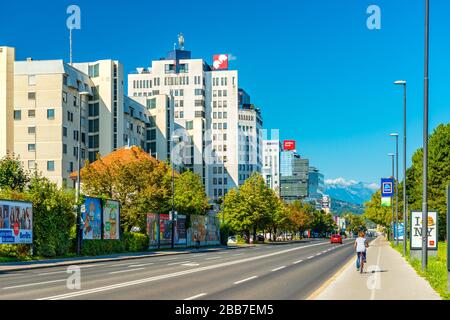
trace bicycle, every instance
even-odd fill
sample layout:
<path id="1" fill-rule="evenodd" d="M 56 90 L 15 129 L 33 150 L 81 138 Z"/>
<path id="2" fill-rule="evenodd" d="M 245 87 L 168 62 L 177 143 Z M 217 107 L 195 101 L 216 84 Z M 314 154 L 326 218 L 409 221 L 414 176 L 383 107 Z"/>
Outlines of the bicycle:
<path id="1" fill-rule="evenodd" d="M 362 252 L 358 252 L 358 257 L 360 273 L 363 274 L 364 272 L 364 262 L 365 264 L 364 253 Z"/>

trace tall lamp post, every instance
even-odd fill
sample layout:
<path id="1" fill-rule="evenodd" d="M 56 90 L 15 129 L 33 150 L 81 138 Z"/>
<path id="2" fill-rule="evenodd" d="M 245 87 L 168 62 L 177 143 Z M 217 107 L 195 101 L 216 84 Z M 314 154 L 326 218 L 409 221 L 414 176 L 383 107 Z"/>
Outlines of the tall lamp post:
<path id="1" fill-rule="evenodd" d="M 394 213 L 395 207 L 394 209 L 394 205 L 392 202 L 392 233 L 391 231 L 392 239 L 396 238 L 395 237 L 394 228 L 395 217 Z M 395 157 L 396 155 L 392 153 L 388 154 L 388 156 L 392 158 L 392 178 L 394 178 L 395 170 Z"/>
<path id="2" fill-rule="evenodd" d="M 78 117 L 79 117 L 78 129 L 77 154 L 77 172 L 76 193 L 76 197 L 75 199 L 77 208 L 76 241 L 76 247 L 77 255 L 81 255 L 81 238 L 82 240 L 81 233 L 81 216 L 79 200 L 80 200 L 81 174 L 81 141 L 82 133 L 81 135 L 82 123 L 82 109 L 83 97 L 88 97 L 91 93 L 83 91 L 79 93 L 79 97 L 80 101 Z"/>
<path id="3" fill-rule="evenodd" d="M 397 236 L 395 239 L 395 243 L 397 247 L 399 242 L 398 227 L 398 198 L 399 190 L 398 192 L 399 170 L 399 134 L 397 133 L 393 133 L 389 136 L 394 137 L 395 137 L 396 141 L 396 151 L 395 155 L 396 159 L 396 167 L 395 188 L 395 194 L 396 198 L 395 211 L 395 219 L 396 223 L 395 228 L 395 233 Z"/>
<path id="4" fill-rule="evenodd" d="M 404 143 L 403 144 L 403 177 L 404 175 L 403 184 L 403 223 L 404 221 L 403 232 L 404 236 L 403 241 L 403 253 L 406 257 L 407 247 L 407 223 L 408 225 L 407 208 L 406 186 L 407 180 L 407 81 L 400 80 L 395 82 L 395 85 L 402 85 L 404 90 L 403 91 L 404 100 L 403 113 L 404 114 L 403 136 Z"/>
<path id="5" fill-rule="evenodd" d="M 429 0 L 425 0 L 425 42 L 424 85 L 424 116 L 423 139 L 423 192 L 422 215 L 422 270 L 425 271 L 427 267 L 428 261 L 428 196 L 427 192 L 428 178 L 428 137 L 429 131 L 428 126 L 429 108 Z"/>

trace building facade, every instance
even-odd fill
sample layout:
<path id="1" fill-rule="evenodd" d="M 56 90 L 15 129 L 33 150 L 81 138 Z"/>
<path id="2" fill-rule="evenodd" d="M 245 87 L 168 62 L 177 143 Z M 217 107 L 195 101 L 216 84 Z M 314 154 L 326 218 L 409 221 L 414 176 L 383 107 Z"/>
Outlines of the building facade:
<path id="1" fill-rule="evenodd" d="M 254 172 L 261 172 L 262 165 L 262 118 L 260 110 L 250 103 L 250 99 L 239 86 L 238 71 L 225 69 L 217 70 L 212 67 L 203 59 L 193 59 L 190 51 L 186 51 L 180 44 L 180 48 L 172 51 L 164 58 L 152 62 L 150 68 L 137 68 L 137 74 L 128 74 L 128 96 L 146 106 L 152 118 L 151 137 L 160 137 L 149 141 L 148 149 L 162 161 L 173 159 L 175 165 L 184 170 L 191 170 L 202 178 L 207 194 L 214 203 L 231 189 L 240 185 Z"/>
<path id="2" fill-rule="evenodd" d="M 290 203 L 298 200 L 301 201 L 308 197 L 309 164 L 309 160 L 301 158 L 301 156 L 294 151 L 281 151 L 280 184 L 280 196 L 285 202 Z"/>
<path id="3" fill-rule="evenodd" d="M 280 155 L 282 148 L 280 140 L 263 140 L 263 176 L 268 187 L 275 191 L 277 195 L 280 195 Z"/>
<path id="4" fill-rule="evenodd" d="M 0 47 L 0 159 L 14 151 L 14 125 L 12 120 L 14 112 L 14 74 L 15 52 L 15 48 L 5 47 Z"/>

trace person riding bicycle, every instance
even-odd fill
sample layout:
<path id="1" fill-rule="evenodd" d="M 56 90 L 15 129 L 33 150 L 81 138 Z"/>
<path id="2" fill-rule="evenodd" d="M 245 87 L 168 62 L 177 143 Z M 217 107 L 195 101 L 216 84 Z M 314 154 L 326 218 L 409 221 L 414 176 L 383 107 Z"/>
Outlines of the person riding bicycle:
<path id="1" fill-rule="evenodd" d="M 360 258 L 362 258 L 364 262 L 365 263 L 366 263 L 367 257 L 367 249 L 369 246 L 368 240 L 365 238 L 365 234 L 364 231 L 360 231 L 358 237 L 355 241 L 354 246 L 355 251 L 356 249 L 357 259 L 356 265 L 358 272 L 360 268 Z"/>

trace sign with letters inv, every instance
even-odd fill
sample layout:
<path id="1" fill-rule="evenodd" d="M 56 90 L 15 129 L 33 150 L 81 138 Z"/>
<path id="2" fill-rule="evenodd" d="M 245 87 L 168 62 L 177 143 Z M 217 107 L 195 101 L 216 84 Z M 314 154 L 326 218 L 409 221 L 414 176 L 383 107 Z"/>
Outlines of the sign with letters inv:
<path id="1" fill-rule="evenodd" d="M 382 197 L 393 197 L 394 195 L 394 179 L 392 178 L 383 178 L 381 181 L 381 189 Z"/>
<path id="2" fill-rule="evenodd" d="M 411 219 L 411 250 L 421 250 L 422 246 L 422 212 L 412 212 Z M 437 232 L 438 226 L 438 217 L 436 212 L 428 212 L 428 250 L 437 250 L 438 248 Z"/>
<path id="3" fill-rule="evenodd" d="M 0 200 L 0 244 L 33 244 L 33 207 L 32 203 L 15 201 L 6 201 Z"/>

